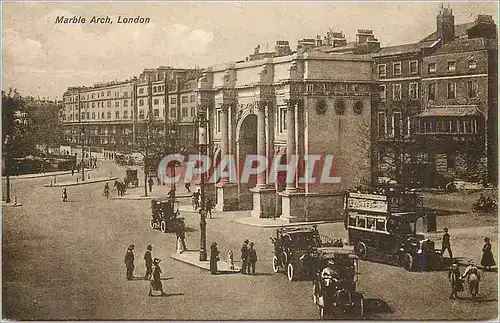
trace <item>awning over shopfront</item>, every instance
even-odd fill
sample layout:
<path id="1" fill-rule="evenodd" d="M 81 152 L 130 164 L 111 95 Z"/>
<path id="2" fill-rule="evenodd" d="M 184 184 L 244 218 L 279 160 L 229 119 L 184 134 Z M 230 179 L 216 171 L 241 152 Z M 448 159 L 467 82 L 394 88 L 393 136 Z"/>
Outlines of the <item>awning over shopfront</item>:
<path id="1" fill-rule="evenodd" d="M 427 109 L 420 113 L 417 117 L 456 117 L 479 116 L 483 115 L 481 111 L 475 106 L 460 107 L 448 106 L 441 107 L 432 107 Z"/>

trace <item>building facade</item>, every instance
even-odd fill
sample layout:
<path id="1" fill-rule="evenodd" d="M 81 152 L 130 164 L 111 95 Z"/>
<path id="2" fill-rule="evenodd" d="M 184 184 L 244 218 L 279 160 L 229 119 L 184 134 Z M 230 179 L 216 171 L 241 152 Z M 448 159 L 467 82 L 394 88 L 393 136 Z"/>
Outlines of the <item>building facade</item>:
<path id="1" fill-rule="evenodd" d="M 340 213 L 343 192 L 362 183 L 371 184 L 371 108 L 378 97 L 376 84 L 373 80 L 371 58 L 357 55 L 331 55 L 319 52 L 310 52 L 215 66 L 206 69 L 203 77 L 199 80 L 200 104 L 208 110 L 214 147 L 214 164 L 229 154 L 235 157 L 237 175 L 241 173 L 245 156 L 257 154 L 271 160 L 277 159 L 283 164 L 291 164 L 293 156 L 312 154 L 335 156 L 335 175 L 341 178 L 339 183 L 325 183 L 303 184 L 299 179 L 304 173 L 306 164 L 299 166 L 293 181 L 284 181 L 283 173 L 277 175 L 277 181 L 271 181 L 267 173 L 253 178 L 247 183 L 225 178 L 216 184 L 217 196 L 217 207 L 221 210 L 252 209 L 252 215 L 258 217 L 271 217 L 280 215 L 291 222 L 318 219 L 331 219 Z"/>
<path id="2" fill-rule="evenodd" d="M 423 59 L 422 81 L 423 95 L 423 110 L 414 121 L 415 139 L 423 147 L 431 165 L 431 176 L 443 183 L 456 179 L 468 181 L 497 184 L 497 153 L 498 75 L 497 71 L 498 65 L 497 28 L 491 16 L 479 15 L 473 23 L 468 24 L 463 33 L 456 35 L 455 28 L 443 27 L 446 34 L 442 38 L 447 40 L 440 48 Z M 438 26 L 441 16 L 448 16 L 442 21 L 453 23 L 452 12 L 443 8 L 438 17 Z"/>
<path id="3" fill-rule="evenodd" d="M 175 123 L 179 132 L 180 145 L 192 145 L 194 138 L 192 132 L 194 125 L 193 97 L 186 98 L 195 86 L 198 71 L 187 69 L 176 69 L 169 67 L 160 67 L 155 69 L 147 69 L 138 77 L 134 77 L 127 81 L 97 84 L 91 87 L 71 87 L 63 94 L 63 109 L 61 113 L 61 119 L 64 125 L 66 142 L 74 145 L 84 143 L 98 149 L 111 151 L 130 152 L 136 150 L 137 139 L 144 135 L 148 119 L 166 126 L 161 130 L 165 140 L 169 140 L 170 133 L 165 131 L 168 123 Z"/>

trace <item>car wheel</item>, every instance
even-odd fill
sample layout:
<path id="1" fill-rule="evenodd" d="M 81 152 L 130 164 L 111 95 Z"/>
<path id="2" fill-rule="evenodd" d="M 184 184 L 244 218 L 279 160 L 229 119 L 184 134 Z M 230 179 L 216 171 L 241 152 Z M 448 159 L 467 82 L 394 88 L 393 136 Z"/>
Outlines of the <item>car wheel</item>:
<path id="1" fill-rule="evenodd" d="M 154 223 L 153 219 L 150 219 L 150 226 L 153 230 L 154 228 Z"/>
<path id="2" fill-rule="evenodd" d="M 361 259 L 365 259 L 367 256 L 367 248 L 365 244 L 361 242 L 358 242 L 356 245 L 355 252 L 359 257 Z"/>
<path id="3" fill-rule="evenodd" d="M 414 260 L 412 256 L 410 254 L 406 253 L 402 256 L 402 267 L 408 271 L 411 271 L 413 268 L 414 264 Z"/>
<path id="4" fill-rule="evenodd" d="M 280 268 L 278 260 L 276 256 L 273 256 L 272 264 L 273 268 L 273 272 L 276 273 L 280 272 L 279 271 L 279 267 Z"/>
<path id="5" fill-rule="evenodd" d="M 161 223 L 160 228 L 163 233 L 167 233 L 167 226 L 165 221 L 161 221 Z"/>
<path id="6" fill-rule="evenodd" d="M 289 263 L 287 267 L 287 274 L 289 281 L 295 281 L 296 277 L 296 271 L 294 266 L 292 265 L 294 264 Z"/>

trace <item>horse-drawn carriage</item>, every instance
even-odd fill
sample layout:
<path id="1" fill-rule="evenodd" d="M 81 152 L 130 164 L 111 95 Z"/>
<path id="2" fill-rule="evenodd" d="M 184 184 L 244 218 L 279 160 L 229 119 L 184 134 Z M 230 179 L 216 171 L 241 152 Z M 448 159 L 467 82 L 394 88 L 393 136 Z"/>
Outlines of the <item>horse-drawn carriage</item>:
<path id="1" fill-rule="evenodd" d="M 185 225 L 184 218 L 180 217 L 179 209 L 174 210 L 174 206 L 171 200 L 152 199 L 151 202 L 152 213 L 152 217 L 150 220 L 150 225 L 152 229 L 158 229 L 164 233 L 173 232 L 179 232 L 185 230 Z"/>
<path id="2" fill-rule="evenodd" d="M 332 317 L 336 318 L 344 314 L 357 314 L 362 317 L 364 314 L 364 298 L 362 294 L 356 290 L 356 284 L 358 276 L 358 258 L 354 253 L 353 247 L 329 247 L 327 248 L 317 248 L 317 267 L 316 276 L 313 283 L 313 297 L 314 303 L 318 306 L 321 319 Z"/>
<path id="3" fill-rule="evenodd" d="M 320 235 L 315 227 L 303 227 L 301 228 L 294 227 L 290 228 L 280 228 L 276 230 L 276 237 L 270 238 L 274 245 L 273 270 L 276 274 L 281 270 L 285 270 L 290 281 L 294 281 L 301 277 L 311 277 L 315 270 L 316 260 L 316 249 L 320 247 L 330 246 L 334 243 L 332 239 L 324 235 Z"/>
<path id="4" fill-rule="evenodd" d="M 137 174 L 138 171 L 135 169 L 127 169 L 126 171 L 126 175 L 124 181 L 125 184 L 127 188 L 130 188 L 131 185 L 138 188 L 139 182 Z"/>

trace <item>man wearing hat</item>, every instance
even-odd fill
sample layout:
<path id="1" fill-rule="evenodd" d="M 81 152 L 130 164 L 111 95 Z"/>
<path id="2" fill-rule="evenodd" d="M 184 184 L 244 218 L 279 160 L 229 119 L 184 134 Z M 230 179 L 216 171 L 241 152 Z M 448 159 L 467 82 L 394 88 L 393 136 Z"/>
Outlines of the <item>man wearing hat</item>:
<path id="1" fill-rule="evenodd" d="M 248 245 L 249 241 L 247 238 L 244 242 L 244 243 L 241 248 L 241 257 L 242 261 L 241 272 L 242 274 L 246 274 L 247 272 L 248 262 L 247 257 Z"/>
<path id="2" fill-rule="evenodd" d="M 444 232 L 442 240 L 442 244 L 441 255 L 443 255 L 446 250 L 448 251 L 450 259 L 454 260 L 453 259 L 453 254 L 451 248 L 450 239 L 450 235 L 448 232 L 448 228 L 444 228 Z"/>
<path id="3" fill-rule="evenodd" d="M 473 260 L 469 260 L 469 264 L 461 278 L 463 279 L 463 278 L 467 277 L 468 282 L 469 286 L 469 291 L 473 298 L 476 298 L 477 295 L 479 290 L 479 286 L 480 276 L 479 271 L 475 264 Z"/>
<path id="4" fill-rule="evenodd" d="M 152 270 L 153 263 L 152 254 L 151 256 L 152 246 L 150 245 L 147 246 L 147 251 L 145 252 L 144 257 L 146 269 L 145 279 L 147 280 L 151 278 L 151 276 L 153 269 Z"/>
<path id="5" fill-rule="evenodd" d="M 255 267 L 257 259 L 257 257 L 256 250 L 253 248 L 254 244 L 253 242 L 250 242 L 249 246 L 250 246 L 248 250 L 247 251 L 248 271 L 248 275 L 249 274 L 255 275 Z"/>
<path id="6" fill-rule="evenodd" d="M 461 278 L 460 270 L 457 262 L 455 260 L 454 262 L 448 273 L 448 277 L 450 281 L 451 285 L 451 293 L 449 297 L 451 299 L 458 298 L 457 292 L 460 292 L 464 290 L 463 286 L 463 282 Z"/>
<path id="7" fill-rule="evenodd" d="M 126 276 L 127 280 L 131 280 L 133 279 L 134 261 L 135 256 L 134 258 L 133 250 L 135 246 L 134 245 L 130 245 L 127 250 L 125 257 L 126 271 Z"/>

